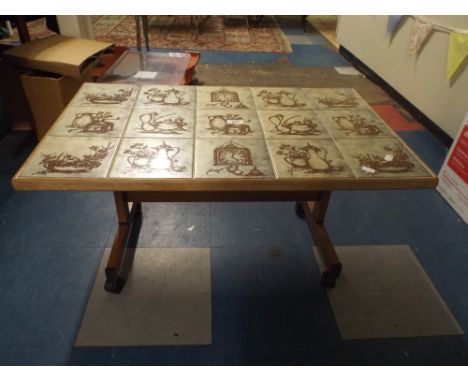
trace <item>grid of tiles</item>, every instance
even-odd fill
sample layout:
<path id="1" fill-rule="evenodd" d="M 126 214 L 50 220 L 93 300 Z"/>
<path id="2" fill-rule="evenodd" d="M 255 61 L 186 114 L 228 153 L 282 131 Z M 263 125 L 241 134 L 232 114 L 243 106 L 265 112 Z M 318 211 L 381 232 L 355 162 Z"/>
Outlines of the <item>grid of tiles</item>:
<path id="1" fill-rule="evenodd" d="M 201 87 L 149 85 L 103 84 L 86 83 L 81 88 L 20 172 L 20 176 L 67 177 L 152 178 L 275 178 L 431 176 L 426 168 L 353 89 L 258 88 L 240 87 Z"/>

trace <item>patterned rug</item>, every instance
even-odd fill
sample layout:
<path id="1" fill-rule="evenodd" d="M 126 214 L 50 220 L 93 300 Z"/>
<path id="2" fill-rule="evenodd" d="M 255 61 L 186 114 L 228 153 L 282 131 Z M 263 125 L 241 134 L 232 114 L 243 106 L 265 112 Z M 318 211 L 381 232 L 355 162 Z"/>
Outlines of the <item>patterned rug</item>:
<path id="1" fill-rule="evenodd" d="M 206 22 L 200 34 L 196 35 L 196 29 L 191 23 L 190 16 L 150 16 L 149 41 L 150 48 L 164 48 L 198 50 L 238 51 L 254 52 L 287 53 L 292 52 L 290 44 L 273 17 L 269 16 L 263 17 L 258 25 L 252 25 L 248 28 L 245 17 L 236 17 L 210 16 Z M 133 16 L 92 16 L 93 28 L 95 39 L 112 42 L 116 44 L 131 47 L 136 47 L 136 39 L 135 22 Z M 142 44 L 144 47 L 144 39 L 142 35 Z"/>

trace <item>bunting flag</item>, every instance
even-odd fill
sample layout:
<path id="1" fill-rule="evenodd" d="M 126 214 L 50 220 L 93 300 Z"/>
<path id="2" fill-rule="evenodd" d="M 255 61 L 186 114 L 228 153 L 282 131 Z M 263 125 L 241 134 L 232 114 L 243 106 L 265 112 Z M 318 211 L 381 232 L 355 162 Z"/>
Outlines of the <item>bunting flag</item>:
<path id="1" fill-rule="evenodd" d="M 390 15 L 389 17 L 388 15 L 387 31 L 387 35 L 392 35 L 395 30 L 400 23 L 403 17 L 402 15 Z"/>
<path id="2" fill-rule="evenodd" d="M 447 76 L 450 81 L 455 75 L 459 71 L 466 60 L 468 56 L 468 34 L 464 34 L 456 32 L 450 33 L 448 56 L 447 61 Z"/>
<path id="3" fill-rule="evenodd" d="M 414 56 L 417 55 L 427 39 L 430 35 L 433 29 L 432 24 L 421 20 L 415 17 L 413 29 L 410 41 L 410 45 L 409 50 L 410 56 Z"/>

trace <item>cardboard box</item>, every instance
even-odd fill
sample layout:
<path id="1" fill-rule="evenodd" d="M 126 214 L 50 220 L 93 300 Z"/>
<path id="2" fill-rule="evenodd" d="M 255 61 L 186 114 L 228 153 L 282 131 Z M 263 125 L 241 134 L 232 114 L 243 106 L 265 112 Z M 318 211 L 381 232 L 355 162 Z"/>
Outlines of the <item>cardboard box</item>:
<path id="1" fill-rule="evenodd" d="M 41 140 L 83 83 L 92 81 L 92 72 L 94 65 L 92 64 L 87 67 L 79 78 L 44 72 L 34 72 L 21 76 L 22 85 L 30 107 L 34 122 L 34 127 L 38 140 Z"/>
<path id="2" fill-rule="evenodd" d="M 88 67 L 89 63 L 93 62 L 107 49 L 114 45 L 111 43 L 79 38 L 74 38 L 58 35 L 51 36 L 35 40 L 7 50 L 3 54 L 5 61 L 10 64 L 36 70 L 49 72 L 77 78 L 81 76 L 84 70 Z"/>

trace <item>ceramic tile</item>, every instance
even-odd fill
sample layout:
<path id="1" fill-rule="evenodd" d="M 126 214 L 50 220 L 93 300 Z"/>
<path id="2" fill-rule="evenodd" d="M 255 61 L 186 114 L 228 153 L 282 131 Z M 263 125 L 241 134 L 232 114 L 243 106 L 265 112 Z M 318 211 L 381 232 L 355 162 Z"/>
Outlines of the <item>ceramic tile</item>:
<path id="1" fill-rule="evenodd" d="M 248 110 L 242 110 L 230 111 L 223 109 L 210 110 L 198 109 L 197 116 L 196 137 L 199 138 L 256 138 L 263 139 L 263 133 L 257 115 L 256 111 Z"/>
<path id="2" fill-rule="evenodd" d="M 360 177 L 400 177 L 431 176 L 416 156 L 397 138 L 383 138 L 381 139 L 338 139 L 337 143 L 340 149 L 355 173 Z"/>
<path id="3" fill-rule="evenodd" d="M 366 102 L 352 89 L 344 88 L 311 88 L 307 89 L 303 89 L 308 99 L 312 101 L 315 107 L 320 110 L 335 109 L 343 110 L 344 109 L 363 108 L 370 109 Z"/>
<path id="4" fill-rule="evenodd" d="M 80 177 L 92 178 L 101 177 L 105 177 L 118 144 L 119 138 L 74 137 L 71 139 L 68 137 L 57 137 L 47 136 L 41 141 L 39 146 L 23 168 L 20 175 L 24 177 L 29 176 L 48 177 L 52 178 L 59 177 L 69 177 L 73 178 Z"/>
<path id="5" fill-rule="evenodd" d="M 258 112 L 260 121 L 266 138 L 304 138 L 317 137 L 321 138 L 326 137 L 330 137 L 328 132 L 316 112 L 309 110 L 299 110 L 295 111 L 287 110 L 259 110 Z"/>
<path id="6" fill-rule="evenodd" d="M 196 96 L 194 87 L 186 86 L 151 85 L 146 85 L 141 87 L 141 91 L 137 100 L 137 107 L 148 107 L 146 108 L 162 107 L 195 108 Z"/>
<path id="7" fill-rule="evenodd" d="M 157 138 L 193 138 L 195 109 L 188 109 L 168 107 L 162 108 L 135 108 L 133 111 L 126 129 L 124 133 L 124 137 Z"/>
<path id="8" fill-rule="evenodd" d="M 87 107 L 82 107 L 68 107 L 54 124 L 49 133 L 50 136 L 63 136 L 102 137 L 118 137 L 122 136 L 124 130 L 131 110 L 127 108 L 114 108 L 102 106 L 97 106 Z"/>
<path id="9" fill-rule="evenodd" d="M 197 87 L 197 109 L 223 109 L 228 110 L 251 109 L 255 109 L 255 107 L 250 89 L 245 87 L 221 87 L 204 86 L 200 87 Z"/>
<path id="10" fill-rule="evenodd" d="M 192 178 L 193 139 L 153 139 L 131 138 L 123 138 L 110 172 L 110 177 L 121 178 Z"/>
<path id="11" fill-rule="evenodd" d="M 392 131 L 380 118 L 375 112 L 365 109 L 349 109 L 347 110 L 339 110 L 321 111 L 319 115 L 326 127 L 335 138 L 367 138 L 394 137 L 394 133 Z"/>
<path id="12" fill-rule="evenodd" d="M 121 108 L 126 107 L 131 108 L 134 103 L 140 87 L 136 85 L 118 84 L 92 83 L 85 83 L 80 89 L 69 104 L 69 106 L 97 106 L 116 107 Z"/>
<path id="13" fill-rule="evenodd" d="M 244 178 L 267 177 L 273 177 L 274 175 L 267 150 L 263 139 L 196 139 L 195 168 L 195 177 L 200 178 Z"/>
<path id="14" fill-rule="evenodd" d="M 283 110 L 285 109 L 296 110 L 314 109 L 313 102 L 305 97 L 305 93 L 299 88 L 287 88 L 269 87 L 267 88 L 251 88 L 257 109 L 264 109 Z"/>
<path id="15" fill-rule="evenodd" d="M 355 177 L 345 160 L 334 143 L 332 139 L 313 139 L 273 139 L 267 141 L 276 174 L 278 178 L 302 178 L 325 177 Z"/>

